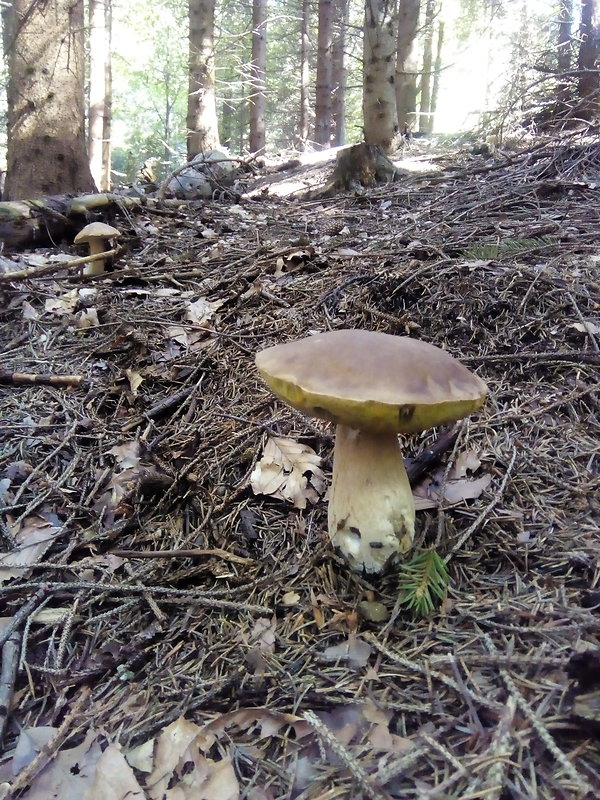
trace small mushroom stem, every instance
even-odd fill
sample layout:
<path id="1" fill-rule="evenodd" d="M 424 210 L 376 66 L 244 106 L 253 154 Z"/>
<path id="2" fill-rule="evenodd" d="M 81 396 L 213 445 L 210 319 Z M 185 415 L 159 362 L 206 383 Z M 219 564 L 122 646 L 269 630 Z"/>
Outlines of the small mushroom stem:
<path id="1" fill-rule="evenodd" d="M 362 430 L 356 430 L 344 425 L 337 425 L 333 465 L 333 475 L 328 514 L 328 526 L 332 542 L 348 560 L 354 569 L 379 573 L 390 559 L 410 550 L 414 536 L 415 512 L 413 499 L 397 435 L 393 433 L 372 433 Z"/>
<path id="2" fill-rule="evenodd" d="M 83 274 L 87 276 L 93 276 L 103 274 L 105 271 L 105 259 L 98 259 L 86 265 L 83 270 Z M 96 239 L 91 239 L 89 242 L 89 255 L 92 256 L 100 254 L 107 250 L 107 242 L 100 238 Z"/>

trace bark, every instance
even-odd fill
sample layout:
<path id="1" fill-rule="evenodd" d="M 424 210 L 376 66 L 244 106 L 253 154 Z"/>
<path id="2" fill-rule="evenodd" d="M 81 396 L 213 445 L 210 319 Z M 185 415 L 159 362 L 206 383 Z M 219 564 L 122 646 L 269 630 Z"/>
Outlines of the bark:
<path id="1" fill-rule="evenodd" d="M 558 27 L 557 54 L 557 65 L 559 72 L 566 72 L 571 69 L 572 61 L 571 40 L 573 21 L 573 0 L 560 0 Z"/>
<path id="2" fill-rule="evenodd" d="M 9 75 L 7 89 L 8 111 L 8 138 L 6 196 L 10 199 L 32 198 L 64 192 L 90 191 L 95 188 L 89 165 L 86 147 L 84 112 L 84 0 L 56 0 L 44 3 L 33 3 L 29 0 L 14 0 L 9 13 L 10 41 L 6 42 Z"/>
<path id="3" fill-rule="evenodd" d="M 396 55 L 396 100 L 399 130 L 403 132 L 407 132 L 413 129 L 416 117 L 416 106 L 418 66 L 416 40 L 418 28 L 421 0 L 401 0 L 399 10 L 397 46 Z"/>
<path id="4" fill-rule="evenodd" d="M 188 135 L 187 144 L 188 160 L 192 160 L 198 153 L 219 147 L 219 142 L 216 107 L 214 48 L 214 30 L 215 0 L 188 0 L 189 14 L 189 86 L 187 120 Z"/>
<path id="5" fill-rule="evenodd" d="M 107 36 L 106 25 L 106 19 L 107 9 L 105 0 L 89 0 L 89 85 L 88 152 L 91 172 L 95 182 L 99 189 L 104 190 L 108 187 L 103 185 L 103 147 L 105 128 L 106 102 L 106 77 L 107 65 L 110 60 L 109 40 Z"/>
<path id="6" fill-rule="evenodd" d="M 335 0 L 335 18 L 336 22 L 332 47 L 332 81 L 333 91 L 332 102 L 333 146 L 339 146 L 344 145 L 346 140 L 346 126 L 345 122 L 346 112 L 346 84 L 347 74 L 345 58 L 346 31 L 349 20 L 349 0 Z"/>
<path id="7" fill-rule="evenodd" d="M 592 71 L 599 69 L 600 41 L 600 0 L 582 0 L 581 9 L 580 47 L 578 61 L 578 69 L 582 72 L 579 78 L 578 87 L 578 92 L 581 103 L 580 117 L 591 119 L 597 110 L 600 91 L 600 76 Z"/>
<path id="8" fill-rule="evenodd" d="M 299 127 L 298 135 L 299 141 L 299 148 L 304 149 L 309 138 L 310 128 L 310 9 L 311 7 L 310 0 L 302 0 L 302 11 L 300 37 L 301 41 L 300 86 L 300 104 Z"/>
<path id="9" fill-rule="evenodd" d="M 265 147 L 266 74 L 266 39 L 267 17 L 267 0 L 253 0 L 252 23 L 252 56 L 251 73 L 252 93 L 250 97 L 250 125 L 249 148 L 252 153 L 264 151 Z"/>
<path id="10" fill-rule="evenodd" d="M 318 42 L 316 84 L 315 125 L 314 141 L 320 149 L 326 149 L 330 147 L 331 139 L 332 86 L 332 57 L 333 15 L 334 7 L 333 0 L 319 0 Z"/>
<path id="11" fill-rule="evenodd" d="M 433 61 L 433 31 L 435 14 L 436 0 L 427 0 L 425 12 L 425 33 L 424 38 L 420 104 L 419 125 L 419 131 L 423 133 L 430 133 L 433 127 L 433 123 L 430 115 L 431 111 L 432 75 Z"/>
<path id="12" fill-rule="evenodd" d="M 397 0 L 366 0 L 365 5 L 363 56 L 363 108 L 365 143 L 378 146 L 388 153 L 395 148 L 398 136 L 398 122 L 395 91 L 395 59 L 397 35 Z"/>

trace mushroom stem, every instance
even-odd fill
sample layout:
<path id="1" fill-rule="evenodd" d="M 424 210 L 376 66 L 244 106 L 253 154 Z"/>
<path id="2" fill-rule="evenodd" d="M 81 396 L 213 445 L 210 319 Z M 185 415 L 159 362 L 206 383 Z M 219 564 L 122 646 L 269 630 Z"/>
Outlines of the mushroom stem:
<path id="1" fill-rule="evenodd" d="M 410 550 L 414 536 L 415 512 L 413 499 L 397 435 L 393 433 L 373 433 L 363 430 L 357 430 L 341 424 L 336 427 L 332 486 L 330 492 L 328 519 L 329 532 L 333 545 L 341 550 L 354 569 L 379 573 L 389 559 Z"/>
<path id="2" fill-rule="evenodd" d="M 86 265 L 83 270 L 83 274 L 87 276 L 93 276 L 103 274 L 105 271 L 105 259 L 98 259 Z M 94 238 L 89 240 L 89 255 L 92 256 L 97 255 L 107 250 L 107 243 L 102 239 L 98 239 Z"/>

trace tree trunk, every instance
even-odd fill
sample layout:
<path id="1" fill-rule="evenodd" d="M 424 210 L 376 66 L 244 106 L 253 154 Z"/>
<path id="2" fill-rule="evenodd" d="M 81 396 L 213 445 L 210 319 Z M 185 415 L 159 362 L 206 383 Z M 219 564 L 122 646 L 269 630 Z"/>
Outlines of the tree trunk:
<path id="1" fill-rule="evenodd" d="M 86 149 L 84 114 L 84 0 L 56 0 L 52 3 L 33 3 L 29 0 L 13 0 L 10 12 L 11 41 L 7 42 L 9 75 L 7 89 L 8 111 L 8 138 L 6 195 L 11 199 L 26 199 L 65 192 L 91 191 L 95 188 L 89 165 Z"/>
<path id="2" fill-rule="evenodd" d="M 439 87 L 442 68 L 442 54 L 444 38 L 444 24 L 441 20 L 438 25 L 438 31 L 435 62 L 434 61 L 433 81 L 430 106 L 429 125 L 427 132 L 430 135 L 433 131 L 439 93 Z"/>
<path id="3" fill-rule="evenodd" d="M 405 133 L 412 130 L 415 124 L 418 68 L 416 40 L 419 19 L 421 0 L 401 0 L 399 10 L 398 31 L 396 57 L 396 100 L 399 130 Z"/>
<path id="4" fill-rule="evenodd" d="M 420 106 L 419 123 L 418 127 L 420 132 L 425 133 L 430 133 L 432 128 L 431 109 L 432 75 L 433 61 L 433 34 L 436 0 L 427 0 L 425 14 L 425 28 L 421 85 Z"/>
<path id="5" fill-rule="evenodd" d="M 573 0 L 560 0 L 558 24 L 557 53 L 557 67 L 560 72 L 566 72 L 571 69 L 572 61 L 571 41 L 573 22 Z"/>
<path id="6" fill-rule="evenodd" d="M 189 16 L 189 86 L 187 120 L 187 150 L 188 160 L 192 160 L 198 153 L 219 147 L 219 142 L 216 107 L 214 49 L 214 28 L 215 0 L 188 0 Z"/>
<path id="7" fill-rule="evenodd" d="M 345 144 L 346 138 L 346 127 L 345 123 L 346 109 L 346 81 L 347 73 L 345 61 L 346 31 L 349 20 L 349 0 L 335 0 L 335 10 L 334 14 L 336 22 L 332 48 L 332 82 L 333 90 L 332 105 L 333 139 L 334 146 L 341 146 Z"/>
<path id="8" fill-rule="evenodd" d="M 300 37 L 301 41 L 300 86 L 300 109 L 298 139 L 299 149 L 305 149 L 307 143 L 309 138 L 310 128 L 310 9 L 311 7 L 310 0 L 302 0 L 302 12 Z"/>
<path id="9" fill-rule="evenodd" d="M 365 5 L 363 56 L 363 108 L 365 143 L 381 147 L 386 152 L 393 150 L 397 144 L 398 130 L 395 89 L 395 57 L 397 37 L 397 0 L 366 0 Z"/>
<path id="10" fill-rule="evenodd" d="M 104 120 L 106 112 L 106 73 L 107 65 L 110 59 L 110 52 L 107 48 L 108 42 L 106 27 L 106 5 L 105 0 L 89 0 L 89 100 L 88 133 L 88 152 L 91 172 L 95 182 L 99 189 L 104 190 L 108 187 L 102 185 L 103 175 L 103 140 L 105 127 Z"/>
<path id="11" fill-rule="evenodd" d="M 332 48 L 333 26 L 333 13 L 334 7 L 333 0 L 319 0 L 318 40 L 316 83 L 315 125 L 314 141 L 320 149 L 330 148 L 331 138 L 332 88 Z"/>
<path id="12" fill-rule="evenodd" d="M 264 151 L 265 147 L 265 118 L 266 98 L 265 89 L 266 61 L 267 0 L 253 0 L 252 23 L 252 56 L 251 73 L 252 93 L 250 97 L 250 124 L 249 147 L 252 153 Z"/>
<path id="13" fill-rule="evenodd" d="M 578 61 L 578 68 L 582 73 L 579 78 L 578 92 L 581 103 L 580 116 L 586 119 L 592 119 L 598 107 L 600 84 L 600 76 L 592 71 L 598 69 L 598 59 L 600 52 L 600 0 L 582 0 L 581 7 L 581 14 L 580 45 Z"/>
<path id="14" fill-rule="evenodd" d="M 104 83 L 105 87 L 105 104 L 103 122 L 102 169 L 102 173 L 100 185 L 105 190 L 110 190 L 112 183 L 111 167 L 112 151 L 111 139 L 112 135 L 112 58 L 110 57 L 112 50 L 112 0 L 105 0 L 105 35 L 106 39 L 105 50 L 109 55 L 105 63 Z"/>

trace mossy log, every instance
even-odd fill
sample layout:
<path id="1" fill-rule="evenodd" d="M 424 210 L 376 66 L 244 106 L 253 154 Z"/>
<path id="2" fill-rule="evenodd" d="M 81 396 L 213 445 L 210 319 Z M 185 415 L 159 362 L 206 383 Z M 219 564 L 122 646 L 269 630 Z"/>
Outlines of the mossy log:
<path id="1" fill-rule="evenodd" d="M 91 212 L 114 207 L 132 207 L 141 205 L 141 199 L 104 193 L 77 196 L 63 195 L 46 197 L 30 200 L 0 202 L 0 240 L 7 249 L 16 249 L 29 246 L 41 246 L 51 244 L 64 237 L 72 238 L 79 229 L 87 222 Z"/>

